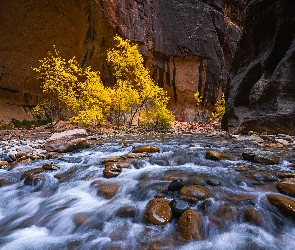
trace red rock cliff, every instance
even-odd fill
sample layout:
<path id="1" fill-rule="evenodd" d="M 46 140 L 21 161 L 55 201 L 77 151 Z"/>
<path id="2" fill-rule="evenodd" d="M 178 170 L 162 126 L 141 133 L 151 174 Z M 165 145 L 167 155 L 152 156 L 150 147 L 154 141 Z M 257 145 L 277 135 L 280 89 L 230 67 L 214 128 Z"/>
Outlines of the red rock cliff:
<path id="1" fill-rule="evenodd" d="M 233 1 L 225 0 L 182 1 L 178 0 L 74 0 L 70 1 L 44 0 L 10 1 L 0 0 L 0 120 L 13 118 L 22 119 L 27 117 L 28 107 L 37 103 L 43 97 L 34 73 L 30 68 L 38 65 L 38 60 L 45 57 L 48 50 L 55 44 L 63 56 L 68 58 L 75 56 L 82 65 L 91 65 L 96 70 L 100 71 L 105 82 L 112 82 L 111 71 L 105 61 L 106 49 L 112 46 L 112 37 L 117 33 L 140 44 L 140 50 L 146 58 L 146 63 L 158 84 L 166 89 L 171 97 L 170 106 L 176 113 L 179 119 L 193 120 L 194 114 L 194 106 L 193 93 L 199 90 L 203 93 L 207 101 L 213 103 L 227 79 L 227 71 L 232 59 L 243 22 L 244 0 Z"/>

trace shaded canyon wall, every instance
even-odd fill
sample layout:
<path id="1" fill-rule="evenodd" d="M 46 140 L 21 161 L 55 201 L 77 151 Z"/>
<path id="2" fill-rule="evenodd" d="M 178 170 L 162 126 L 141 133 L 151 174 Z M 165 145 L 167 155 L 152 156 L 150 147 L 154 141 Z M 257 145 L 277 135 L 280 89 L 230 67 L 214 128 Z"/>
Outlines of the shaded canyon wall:
<path id="1" fill-rule="evenodd" d="M 67 58 L 75 56 L 81 65 L 90 65 L 96 70 L 100 70 L 104 83 L 113 83 L 112 72 L 106 63 L 106 50 L 113 45 L 113 38 L 116 33 L 138 43 L 153 77 L 159 85 L 168 91 L 170 98 L 170 107 L 177 115 L 177 119 L 192 120 L 194 116 L 194 92 L 201 91 L 208 103 L 214 103 L 227 79 L 229 66 L 233 58 L 237 42 L 243 26 L 245 4 L 246 0 L 205 0 L 201 1 L 195 0 L 182 1 L 178 0 L 74 0 L 70 1 L 46 0 L 14 0 L 8 1 L 0 0 L 0 120 L 14 118 L 20 119 L 29 118 L 28 112 L 30 107 L 42 99 L 42 94 L 36 76 L 31 67 L 38 66 L 38 60 L 45 57 L 48 50 L 52 50 L 52 45 L 55 44 L 61 55 Z"/>
<path id="2" fill-rule="evenodd" d="M 227 111 L 223 121 L 223 127 L 227 129 L 231 132 L 246 132 L 250 130 L 261 132 L 295 134 L 295 28 L 295 2 L 291 0 L 250 0 L 247 6 L 245 26 L 230 72 L 231 78 L 231 82 L 227 87 Z"/>

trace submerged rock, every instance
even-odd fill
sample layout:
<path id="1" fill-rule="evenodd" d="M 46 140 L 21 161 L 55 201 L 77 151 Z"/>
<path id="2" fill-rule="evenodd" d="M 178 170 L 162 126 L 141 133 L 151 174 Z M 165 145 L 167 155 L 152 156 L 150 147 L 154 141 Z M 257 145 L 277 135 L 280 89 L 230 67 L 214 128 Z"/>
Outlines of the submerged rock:
<path id="1" fill-rule="evenodd" d="M 287 178 L 277 183 L 277 188 L 279 191 L 281 193 L 292 196 L 295 196 L 295 178 Z"/>
<path id="2" fill-rule="evenodd" d="M 157 198 L 156 199 L 150 200 L 146 209 L 144 217 L 145 221 L 152 224 L 157 225 L 164 225 L 171 221 L 172 216 L 172 212 L 169 201 L 165 199 Z"/>
<path id="3" fill-rule="evenodd" d="M 153 153 L 160 152 L 159 148 L 155 146 L 142 146 L 140 147 L 139 147 L 133 150 L 132 152 L 135 153 Z"/>
<path id="4" fill-rule="evenodd" d="M 30 176 L 34 175 L 35 174 L 41 173 L 45 171 L 45 169 L 41 168 L 34 168 L 36 169 L 31 169 L 27 171 L 24 172 L 21 177 L 20 180 L 22 180 L 27 177 Z"/>
<path id="5" fill-rule="evenodd" d="M 45 176 L 37 174 L 33 175 L 30 175 L 25 178 L 24 183 L 26 185 L 37 186 L 42 185 L 44 184 L 46 180 Z"/>
<path id="6" fill-rule="evenodd" d="M 190 202 L 195 202 L 201 200 L 205 200 L 203 199 L 209 198 L 210 195 L 209 195 L 208 191 L 204 188 L 200 186 L 196 185 L 191 185 L 193 186 L 186 186 L 181 189 L 179 193 L 180 193 L 182 199 L 186 200 Z"/>
<path id="7" fill-rule="evenodd" d="M 171 204 L 171 207 L 173 215 L 178 217 L 182 214 L 187 210 L 191 207 L 190 206 L 189 203 L 183 200 L 179 199 L 175 198 L 177 199 L 173 199 L 170 204 Z"/>
<path id="8" fill-rule="evenodd" d="M 185 182 L 181 179 L 175 179 L 169 184 L 168 189 L 170 191 L 177 191 L 179 190 L 185 186 Z"/>
<path id="9" fill-rule="evenodd" d="M 200 240 L 203 238 L 202 235 L 203 219 L 200 213 L 196 211 L 192 210 L 186 210 L 181 216 L 179 219 L 178 225 L 180 233 L 183 238 L 187 240 Z"/>
<path id="10" fill-rule="evenodd" d="M 206 159 L 219 161 L 220 160 L 226 159 L 226 157 L 224 153 L 216 150 L 210 150 L 206 152 Z"/>
<path id="11" fill-rule="evenodd" d="M 114 157 L 116 156 L 112 157 L 109 157 L 105 159 L 104 159 L 102 163 L 104 164 L 110 162 L 117 162 L 121 159 L 118 157 Z"/>
<path id="12" fill-rule="evenodd" d="M 45 150 L 52 152 L 59 152 L 61 153 L 73 151 L 73 150 L 78 149 L 90 147 L 90 144 L 86 138 L 88 135 L 85 129 L 75 129 L 74 130 L 70 130 L 59 133 L 54 134 L 48 139 L 44 145 Z"/>
<path id="13" fill-rule="evenodd" d="M 267 198 L 270 203 L 280 209 L 281 211 L 293 216 L 295 216 L 295 200 L 282 196 L 283 195 L 271 194 L 273 195 L 268 195 Z"/>
<path id="14" fill-rule="evenodd" d="M 110 199 L 114 197 L 117 193 L 120 187 L 120 185 L 116 183 L 107 183 L 105 184 L 104 184 L 97 186 L 97 194 L 107 199 Z"/>
<path id="15" fill-rule="evenodd" d="M 264 225 L 263 224 L 263 217 L 261 213 L 257 210 L 253 208 L 247 207 L 246 209 L 245 207 L 244 214 L 244 218 L 246 222 L 252 223 L 258 226 Z"/>

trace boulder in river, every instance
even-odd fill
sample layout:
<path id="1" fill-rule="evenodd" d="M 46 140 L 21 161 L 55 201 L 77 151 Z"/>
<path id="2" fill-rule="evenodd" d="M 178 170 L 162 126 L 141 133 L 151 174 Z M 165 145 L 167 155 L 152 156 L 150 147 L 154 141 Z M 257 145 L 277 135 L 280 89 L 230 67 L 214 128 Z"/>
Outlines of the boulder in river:
<path id="1" fill-rule="evenodd" d="M 120 187 L 120 185 L 116 183 L 106 183 L 97 186 L 97 194 L 107 199 L 110 199 L 114 197 L 117 193 Z"/>
<path id="2" fill-rule="evenodd" d="M 31 169 L 24 172 L 21 177 L 20 180 L 22 180 L 27 177 L 30 176 L 34 175 L 35 174 L 41 173 L 45 171 L 43 168 L 34 168 L 36 169 Z"/>
<path id="3" fill-rule="evenodd" d="M 261 213 L 257 210 L 253 208 L 249 207 L 248 207 L 244 209 L 244 217 L 245 221 L 256 225 L 256 226 L 260 226 L 263 225 L 263 217 Z"/>
<path id="4" fill-rule="evenodd" d="M 203 220 L 201 214 L 198 212 L 194 210 L 186 210 L 181 216 L 179 219 L 178 225 L 180 233 L 183 238 L 187 240 L 200 240 L 203 238 L 202 235 Z"/>
<path id="5" fill-rule="evenodd" d="M 68 152 L 72 151 L 76 149 L 86 148 L 90 146 L 90 144 L 86 138 L 88 134 L 87 134 L 86 130 L 82 129 L 73 129 L 75 130 L 70 130 L 59 133 L 56 133 L 51 136 L 46 142 L 44 146 L 45 150 L 52 152 L 59 152 L 61 153 Z"/>
<path id="6" fill-rule="evenodd" d="M 26 185 L 37 186 L 44 185 L 44 184 L 46 180 L 45 176 L 37 174 L 33 175 L 30 175 L 25 178 L 24 183 Z"/>
<path id="7" fill-rule="evenodd" d="M 105 169 L 103 171 L 104 177 L 109 178 L 116 177 L 122 172 L 122 168 L 115 162 L 109 162 L 105 164 Z"/>
<path id="8" fill-rule="evenodd" d="M 270 194 L 272 195 L 268 195 L 267 198 L 270 203 L 280 209 L 281 211 L 286 213 L 294 217 L 295 215 L 295 200 L 288 198 L 284 196 L 275 194 Z"/>
<path id="9" fill-rule="evenodd" d="M 180 193 L 182 199 L 183 199 L 190 202 L 196 202 L 200 200 L 205 200 L 203 199 L 209 198 L 210 195 L 209 194 L 207 190 L 203 187 L 196 185 L 192 185 L 190 186 L 186 186 L 181 189 L 179 193 Z"/>
<path id="10" fill-rule="evenodd" d="M 221 160 L 226 159 L 226 157 L 224 153 L 216 150 L 208 150 L 206 153 L 206 159 L 218 161 Z"/>
<path id="11" fill-rule="evenodd" d="M 273 164 L 278 164 L 280 160 L 274 153 L 267 151 L 256 151 L 255 153 L 254 162 L 259 163 L 272 165 Z"/>
<path id="12" fill-rule="evenodd" d="M 148 205 L 145 212 L 144 218 L 146 222 L 156 225 L 164 225 L 170 222 L 170 221 L 172 217 L 172 211 L 170 206 L 170 202 L 165 199 L 157 198 L 149 201 Z"/>
<path id="13" fill-rule="evenodd" d="M 181 179 L 175 179 L 169 184 L 168 189 L 168 190 L 173 192 L 174 191 L 178 191 L 185 186 L 185 182 Z"/>
<path id="14" fill-rule="evenodd" d="M 295 178 L 287 178 L 277 183 L 277 188 L 279 191 L 281 193 L 292 196 L 294 197 L 295 195 Z"/>
<path id="15" fill-rule="evenodd" d="M 143 146 L 136 148 L 131 152 L 136 153 L 153 153 L 160 152 L 159 148 L 155 146 Z"/>

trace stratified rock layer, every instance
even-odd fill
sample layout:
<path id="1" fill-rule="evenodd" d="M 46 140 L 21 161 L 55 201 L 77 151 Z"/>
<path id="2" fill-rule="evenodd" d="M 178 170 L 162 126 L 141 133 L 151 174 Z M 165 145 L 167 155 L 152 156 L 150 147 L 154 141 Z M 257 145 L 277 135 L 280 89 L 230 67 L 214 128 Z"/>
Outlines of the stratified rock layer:
<path id="1" fill-rule="evenodd" d="M 295 72 L 294 68 L 295 60 L 295 32 L 294 28 L 295 24 L 295 2 L 291 0 L 279 0 L 275 1 L 265 0 L 250 0 L 247 5 L 245 25 L 243 34 L 238 46 L 230 72 L 231 78 L 231 83 L 228 87 L 228 91 L 227 110 L 223 126 L 233 132 L 240 132 L 252 130 L 259 132 L 267 131 L 273 133 L 282 133 L 295 134 Z"/>

